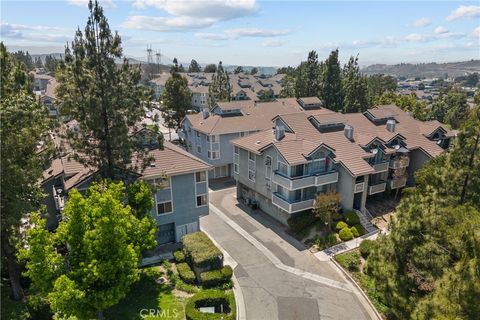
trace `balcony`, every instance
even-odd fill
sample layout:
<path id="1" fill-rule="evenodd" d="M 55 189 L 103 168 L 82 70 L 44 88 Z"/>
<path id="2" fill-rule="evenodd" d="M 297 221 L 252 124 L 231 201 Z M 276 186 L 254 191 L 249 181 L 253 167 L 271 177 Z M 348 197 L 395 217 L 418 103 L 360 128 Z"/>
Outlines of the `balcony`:
<path id="1" fill-rule="evenodd" d="M 178 130 L 177 133 L 179 138 L 183 140 L 186 140 L 186 135 L 184 131 L 182 130 Z"/>
<path id="2" fill-rule="evenodd" d="M 53 186 L 52 188 L 53 190 L 53 197 L 55 204 L 56 209 L 61 212 L 62 212 L 65 206 L 65 197 L 63 196 L 63 192 L 62 188 Z"/>
<path id="3" fill-rule="evenodd" d="M 354 189 L 354 193 L 359 193 L 364 191 L 365 186 L 365 182 L 358 182 L 360 183 L 356 183 Z"/>
<path id="4" fill-rule="evenodd" d="M 289 190 L 294 190 L 308 187 L 313 186 L 319 186 L 327 184 L 334 183 L 338 181 L 338 172 L 334 171 L 323 173 L 311 175 L 302 176 L 298 177 L 288 177 L 282 174 L 275 170 L 273 177 L 273 182 Z"/>
<path id="5" fill-rule="evenodd" d="M 392 179 L 389 181 L 391 190 L 392 189 L 395 189 L 403 187 L 406 185 L 407 178 L 405 177 L 400 177 L 402 178 L 398 178 Z"/>
<path id="6" fill-rule="evenodd" d="M 376 194 L 382 192 L 384 192 L 386 188 L 386 182 L 382 182 L 374 185 L 370 185 L 368 188 L 368 195 L 371 195 Z"/>
<path id="7" fill-rule="evenodd" d="M 389 164 L 389 168 L 394 169 L 396 169 L 408 167 L 410 159 L 407 157 L 408 158 L 390 160 Z"/>
<path id="8" fill-rule="evenodd" d="M 284 199 L 276 193 L 272 193 L 272 203 L 276 206 L 285 211 L 289 213 L 293 213 L 313 208 L 314 203 L 314 199 L 300 200 L 288 201 Z"/>
<path id="9" fill-rule="evenodd" d="M 382 162 L 380 163 L 379 163 L 371 165 L 375 171 L 375 173 L 378 173 L 387 171 L 389 167 L 389 162 Z"/>

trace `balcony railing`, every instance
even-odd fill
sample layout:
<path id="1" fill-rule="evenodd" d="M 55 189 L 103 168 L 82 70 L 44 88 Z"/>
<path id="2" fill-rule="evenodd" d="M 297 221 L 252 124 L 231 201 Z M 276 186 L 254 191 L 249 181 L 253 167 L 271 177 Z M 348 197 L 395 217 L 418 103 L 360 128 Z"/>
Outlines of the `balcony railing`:
<path id="1" fill-rule="evenodd" d="M 314 203 L 314 199 L 301 200 L 295 201 L 288 201 L 284 199 L 276 193 L 272 193 L 272 203 L 276 206 L 285 211 L 289 213 L 293 213 L 313 208 Z"/>
<path id="2" fill-rule="evenodd" d="M 354 189 L 354 193 L 364 192 L 362 191 L 364 191 L 365 183 L 366 182 L 358 182 L 360 183 L 356 183 Z"/>
<path id="3" fill-rule="evenodd" d="M 381 162 L 383 163 L 373 164 L 372 166 L 375 171 L 375 173 L 378 173 L 387 171 L 389 167 L 389 162 Z"/>
<path id="4" fill-rule="evenodd" d="M 186 140 L 186 136 L 184 131 L 182 130 L 178 130 L 178 131 L 177 133 L 179 138 L 185 140 Z"/>
<path id="5" fill-rule="evenodd" d="M 392 189 L 395 189 L 403 187 L 406 185 L 407 178 L 405 177 L 401 177 L 403 178 L 396 178 L 389 181 L 391 190 Z"/>
<path id="6" fill-rule="evenodd" d="M 370 185 L 368 188 L 368 195 L 371 195 L 376 194 L 382 192 L 384 192 L 386 188 L 386 182 L 381 182 L 381 183 L 373 185 Z"/>
<path id="7" fill-rule="evenodd" d="M 389 168 L 393 169 L 397 169 L 401 168 L 408 167 L 410 159 L 408 157 L 403 159 L 390 160 L 389 164 Z"/>
<path id="8" fill-rule="evenodd" d="M 65 199 L 62 193 L 63 193 L 61 188 L 57 189 L 54 185 L 53 188 L 53 196 L 55 204 L 56 209 L 61 212 L 62 212 L 65 206 Z"/>
<path id="9" fill-rule="evenodd" d="M 316 174 L 297 177 L 288 177 L 282 174 L 275 170 L 273 177 L 273 182 L 289 190 L 294 190 L 308 187 L 313 186 L 319 186 L 327 184 L 334 183 L 338 181 L 338 171 L 331 171 L 323 173 Z"/>

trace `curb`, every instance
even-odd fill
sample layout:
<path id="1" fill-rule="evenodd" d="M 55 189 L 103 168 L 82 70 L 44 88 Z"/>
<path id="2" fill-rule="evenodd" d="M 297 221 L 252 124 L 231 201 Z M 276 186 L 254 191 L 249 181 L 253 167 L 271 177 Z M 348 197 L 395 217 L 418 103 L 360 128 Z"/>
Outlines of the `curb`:
<path id="1" fill-rule="evenodd" d="M 351 275 L 332 257 L 330 259 L 337 268 L 342 271 L 342 272 L 348 279 L 358 290 L 366 301 L 377 318 L 379 320 L 383 320 L 382 316 L 380 314 L 375 307 L 371 301 L 368 296 Z"/>

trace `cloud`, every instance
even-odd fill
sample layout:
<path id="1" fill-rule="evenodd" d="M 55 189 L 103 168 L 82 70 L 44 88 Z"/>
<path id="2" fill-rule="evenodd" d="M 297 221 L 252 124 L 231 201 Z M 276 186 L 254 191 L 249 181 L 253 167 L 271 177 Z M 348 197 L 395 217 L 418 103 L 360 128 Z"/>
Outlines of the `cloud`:
<path id="1" fill-rule="evenodd" d="M 439 26 L 435 28 L 434 31 L 435 34 L 442 34 L 450 32 L 445 28 L 443 26 Z"/>
<path id="2" fill-rule="evenodd" d="M 127 28 L 144 29 L 159 31 L 177 31 L 210 27 L 216 23 L 252 15 L 259 9 L 255 0 L 205 0 L 201 1 L 185 0 L 136 0 L 133 4 L 134 8 L 145 9 L 148 7 L 154 7 L 165 12 L 170 15 L 161 17 L 136 15 L 128 17 L 123 26 Z"/>
<path id="3" fill-rule="evenodd" d="M 68 3 L 72 5 L 84 7 L 87 7 L 89 2 L 89 0 L 67 0 Z M 98 0 L 100 5 L 105 8 L 116 8 L 116 6 L 113 0 Z"/>
<path id="4" fill-rule="evenodd" d="M 443 29 L 440 29 L 441 33 L 434 32 L 436 33 L 434 34 L 419 34 L 413 33 L 406 36 L 403 39 L 408 42 L 427 42 L 439 40 L 444 39 L 459 39 L 465 37 L 465 33 L 459 32 L 451 32 L 447 30 Z"/>
<path id="5" fill-rule="evenodd" d="M 272 40 L 267 40 L 261 44 L 263 45 L 261 46 L 270 47 L 279 47 L 284 45 L 285 43 L 286 42 L 282 40 L 278 40 L 270 39 Z"/>
<path id="6" fill-rule="evenodd" d="M 479 38 L 480 38 L 480 26 L 474 29 L 472 34 L 473 34 L 474 37 Z"/>
<path id="7" fill-rule="evenodd" d="M 423 17 L 414 22 L 414 26 L 419 27 L 423 27 L 427 26 L 431 24 L 431 20 L 429 18 Z"/>
<path id="8" fill-rule="evenodd" d="M 448 21 L 452 21 L 465 18 L 472 19 L 480 17 L 480 6 L 468 6 L 462 5 L 453 11 L 451 13 L 446 19 Z"/>
<path id="9" fill-rule="evenodd" d="M 238 28 L 236 29 L 228 29 L 221 33 L 196 33 L 195 36 L 199 38 L 207 40 L 222 41 L 227 40 L 238 39 L 244 37 L 272 37 L 283 36 L 289 34 L 288 30 L 259 29 L 257 28 Z"/>
<path id="10" fill-rule="evenodd" d="M 208 40 L 213 40 L 218 41 L 229 40 L 232 38 L 229 36 L 224 34 L 212 33 L 196 33 L 195 36 L 201 39 Z"/>
<path id="11" fill-rule="evenodd" d="M 72 30 L 60 28 L 40 25 L 34 25 L 12 24 L 3 21 L 0 25 L 0 35 L 4 38 L 10 38 L 17 41 L 20 40 L 24 41 L 43 42 L 48 42 L 65 43 L 73 38 L 73 30 L 71 34 L 70 31 Z"/>

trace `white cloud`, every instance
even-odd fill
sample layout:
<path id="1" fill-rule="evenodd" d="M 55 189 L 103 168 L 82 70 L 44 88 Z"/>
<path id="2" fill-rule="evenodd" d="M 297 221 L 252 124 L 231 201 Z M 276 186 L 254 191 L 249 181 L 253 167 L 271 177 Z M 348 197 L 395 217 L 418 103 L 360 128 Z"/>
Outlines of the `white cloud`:
<path id="1" fill-rule="evenodd" d="M 450 32 L 445 28 L 442 26 L 438 26 L 434 29 L 434 33 L 437 34 L 442 34 Z"/>
<path id="2" fill-rule="evenodd" d="M 476 28 L 473 30 L 473 36 L 477 38 L 480 38 L 480 26 Z"/>
<path id="3" fill-rule="evenodd" d="M 68 3 L 72 5 L 86 7 L 88 6 L 89 0 L 67 0 Z M 113 0 L 98 0 L 100 5 L 105 8 L 116 8 L 116 6 Z"/>
<path id="4" fill-rule="evenodd" d="M 267 40 L 261 44 L 263 45 L 261 46 L 270 47 L 279 47 L 284 45 L 285 43 L 286 42 L 282 40 L 278 40 L 270 39 L 272 40 Z"/>
<path id="5" fill-rule="evenodd" d="M 423 27 L 427 26 L 431 24 L 431 20 L 429 18 L 423 17 L 414 22 L 414 26 L 419 27 Z"/>
<path id="6" fill-rule="evenodd" d="M 229 36 L 224 34 L 212 33 L 196 33 L 195 36 L 202 39 L 209 40 L 223 41 L 224 40 L 229 40 L 232 38 Z"/>
<path id="7" fill-rule="evenodd" d="M 442 33 L 430 34 L 419 34 L 413 33 L 408 35 L 404 37 L 404 40 L 410 42 L 427 42 L 439 40 L 444 39 L 457 39 L 461 38 L 465 36 L 465 33 L 457 32 L 451 32 L 447 30 L 439 30 L 443 32 Z"/>
<path id="8" fill-rule="evenodd" d="M 202 39 L 209 40 L 216 40 L 221 41 L 241 38 L 244 37 L 274 37 L 281 36 L 289 34 L 289 30 L 276 30 L 268 29 L 246 28 L 240 28 L 236 29 L 228 29 L 221 33 L 196 33 L 195 36 Z"/>
<path id="9" fill-rule="evenodd" d="M 480 17 L 480 6 L 468 6 L 462 5 L 458 7 L 458 8 L 451 12 L 451 14 L 445 19 L 448 21 L 453 21 L 458 19 L 467 18 L 472 19 Z"/>
<path id="10" fill-rule="evenodd" d="M 412 33 L 404 37 L 405 40 L 411 42 L 423 42 L 431 40 L 433 38 L 429 35 Z"/>
<path id="11" fill-rule="evenodd" d="M 186 0 L 136 0 L 132 6 L 140 9 L 144 9 L 148 7 L 153 7 L 165 11 L 169 16 L 156 17 L 150 16 L 130 16 L 122 25 L 127 28 L 145 29 L 161 31 L 174 31 L 179 30 L 203 28 L 211 26 L 218 22 L 230 20 L 255 14 L 258 8 L 255 0 L 204 0 L 200 1 Z M 149 23 L 153 23 L 155 27 L 148 27 Z"/>
<path id="12" fill-rule="evenodd" d="M 0 22 L 0 34 L 2 38 L 10 38 L 17 41 L 49 42 L 64 43 L 68 41 L 73 39 L 73 31 L 68 29 L 47 26 L 41 25 L 34 25 L 12 24 L 5 22 Z"/>

